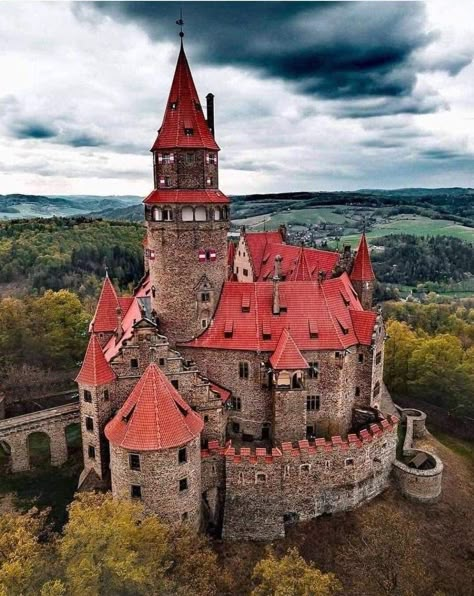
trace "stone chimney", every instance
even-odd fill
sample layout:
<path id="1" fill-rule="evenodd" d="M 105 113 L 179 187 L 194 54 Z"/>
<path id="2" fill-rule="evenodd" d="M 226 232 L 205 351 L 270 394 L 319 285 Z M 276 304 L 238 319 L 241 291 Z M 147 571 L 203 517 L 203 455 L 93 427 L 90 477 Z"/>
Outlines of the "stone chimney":
<path id="1" fill-rule="evenodd" d="M 206 97 L 207 117 L 207 124 L 213 136 L 215 136 L 215 132 L 214 111 L 214 96 L 212 93 L 208 93 Z"/>
<path id="2" fill-rule="evenodd" d="M 272 312 L 275 316 L 280 314 L 280 308 L 279 285 L 281 273 L 281 264 L 282 258 L 279 254 L 275 257 L 274 268 L 274 274 L 272 279 L 273 285 L 273 291 Z"/>
<path id="3" fill-rule="evenodd" d="M 122 311 L 121 307 L 116 307 L 117 321 L 116 339 L 117 343 L 122 337 L 123 333 L 122 318 Z"/>

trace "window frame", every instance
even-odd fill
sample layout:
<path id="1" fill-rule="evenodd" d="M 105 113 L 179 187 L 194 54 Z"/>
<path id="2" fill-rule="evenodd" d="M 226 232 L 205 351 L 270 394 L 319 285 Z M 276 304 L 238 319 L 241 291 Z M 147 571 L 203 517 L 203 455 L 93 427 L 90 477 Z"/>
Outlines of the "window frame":
<path id="1" fill-rule="evenodd" d="M 133 471 L 141 471 L 141 459 L 139 454 L 135 453 L 130 453 L 129 456 L 129 469 Z"/>

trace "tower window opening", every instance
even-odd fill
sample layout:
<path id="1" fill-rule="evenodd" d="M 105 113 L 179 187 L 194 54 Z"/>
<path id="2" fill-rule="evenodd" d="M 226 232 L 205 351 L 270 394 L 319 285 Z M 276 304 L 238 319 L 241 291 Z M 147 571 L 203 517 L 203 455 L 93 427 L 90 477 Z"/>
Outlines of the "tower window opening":
<path id="1" fill-rule="evenodd" d="M 164 164 L 168 164 L 171 163 L 173 155 L 173 154 L 168 153 L 164 153 L 162 156 L 162 161 Z"/>
<path id="2" fill-rule="evenodd" d="M 186 447 L 182 447 L 184 448 L 180 448 L 178 452 L 178 462 L 179 464 L 186 463 L 187 461 L 187 452 Z"/>
<path id="3" fill-rule="evenodd" d="M 92 418 L 90 417 L 86 417 L 85 420 L 85 425 L 87 430 L 89 431 L 93 431 L 94 429 L 94 423 Z"/>
<path id="4" fill-rule="evenodd" d="M 380 384 L 381 383 L 377 382 L 374 387 L 373 393 L 374 397 L 378 396 L 380 392 Z"/>
<path id="5" fill-rule="evenodd" d="M 188 152 L 185 155 L 185 160 L 187 164 L 191 164 L 194 163 L 195 159 L 195 157 L 194 153 Z"/>
<path id="6" fill-rule="evenodd" d="M 306 407 L 307 411 L 315 411 L 320 409 L 320 396 L 318 395 L 308 395 L 306 399 Z"/>
<path id="7" fill-rule="evenodd" d="M 95 459 L 96 456 L 95 447 L 91 445 L 89 445 L 88 448 L 88 457 L 91 459 Z"/>
<path id="8" fill-rule="evenodd" d="M 242 379 L 248 379 L 249 377 L 249 363 L 245 361 L 241 361 L 240 363 L 239 361 L 239 377 Z"/>
<path id="9" fill-rule="evenodd" d="M 205 207 L 201 206 L 195 208 L 194 213 L 194 217 L 195 221 L 206 221 L 207 219 L 207 212 Z"/>
<path id="10" fill-rule="evenodd" d="M 105 401 L 109 401 L 110 396 L 109 395 L 109 390 L 107 389 L 105 389 L 103 393 L 103 397 Z"/>
<path id="11" fill-rule="evenodd" d="M 139 485 L 131 485 L 131 497 L 134 499 L 141 499 L 142 495 L 141 490 L 141 486 Z"/>
<path id="12" fill-rule="evenodd" d="M 240 397 L 232 396 L 231 400 L 232 408 L 233 410 L 237 411 L 241 411 L 241 399 Z"/>
<path id="13" fill-rule="evenodd" d="M 161 208 L 155 207 L 152 211 L 152 219 L 155 221 L 162 221 L 163 219 L 163 213 Z"/>
<path id="14" fill-rule="evenodd" d="M 317 379 L 319 375 L 319 363 L 315 361 L 307 363 L 309 364 L 308 376 L 312 379 Z"/>
<path id="15" fill-rule="evenodd" d="M 381 351 L 379 351 L 376 355 L 376 364 L 380 364 L 381 363 L 382 355 Z"/>
<path id="16" fill-rule="evenodd" d="M 169 208 L 165 208 L 163 211 L 163 220 L 166 221 L 170 221 L 173 219 L 172 216 L 172 210 Z"/>
<path id="17" fill-rule="evenodd" d="M 208 153 L 207 156 L 207 160 L 209 164 L 216 165 L 217 163 L 217 155 L 214 153 Z"/>
<path id="18" fill-rule="evenodd" d="M 86 390 L 84 390 L 83 394 L 83 398 L 85 402 L 91 403 L 92 401 L 92 395 L 90 391 Z"/>
<path id="19" fill-rule="evenodd" d="M 170 187 L 171 185 L 171 178 L 168 176 L 166 176 L 165 179 L 165 187 Z"/>
<path id="20" fill-rule="evenodd" d="M 177 390 L 179 389 L 179 381 L 177 379 L 173 379 L 172 381 L 171 379 L 171 383 L 173 387 Z"/>
<path id="21" fill-rule="evenodd" d="M 179 480 L 179 490 L 180 492 L 184 491 L 188 489 L 188 481 L 187 477 L 186 477 Z"/>
<path id="22" fill-rule="evenodd" d="M 354 459 L 350 458 L 347 458 L 345 461 L 345 467 L 354 465 Z"/>
<path id="23" fill-rule="evenodd" d="M 221 218 L 221 212 L 219 208 L 220 207 L 216 207 L 214 213 L 214 220 L 219 221 Z"/>
<path id="24" fill-rule="evenodd" d="M 358 361 L 361 365 L 364 361 L 364 356 L 363 354 L 359 354 L 358 357 Z"/>
<path id="25" fill-rule="evenodd" d="M 265 484 L 267 480 L 267 477 L 265 473 L 262 473 L 260 472 L 256 474 L 255 479 L 255 484 Z"/>
<path id="26" fill-rule="evenodd" d="M 209 302 L 210 300 L 210 293 L 208 292 L 204 292 L 202 293 L 201 294 L 201 302 Z"/>
<path id="27" fill-rule="evenodd" d="M 358 397 L 360 396 L 360 387 L 357 386 L 355 389 L 355 396 Z"/>
<path id="28" fill-rule="evenodd" d="M 139 471 L 141 468 L 140 458 L 139 454 L 130 454 L 129 457 L 129 466 L 131 470 Z"/>
<path id="29" fill-rule="evenodd" d="M 138 359 L 134 358 L 133 357 L 130 361 L 130 367 L 133 368 L 138 368 Z"/>

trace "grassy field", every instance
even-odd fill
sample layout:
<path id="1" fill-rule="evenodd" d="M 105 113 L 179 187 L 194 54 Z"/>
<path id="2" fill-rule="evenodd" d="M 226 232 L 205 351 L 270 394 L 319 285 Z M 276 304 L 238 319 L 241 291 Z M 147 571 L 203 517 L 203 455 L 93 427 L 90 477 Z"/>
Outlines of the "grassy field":
<path id="1" fill-rule="evenodd" d="M 257 230 L 263 229 L 264 225 L 268 229 L 276 229 L 280 224 L 291 225 L 298 225 L 319 224 L 329 222 L 339 224 L 343 224 L 347 219 L 345 215 L 335 212 L 335 209 L 339 210 L 346 210 L 348 207 L 342 207 L 332 208 L 328 207 L 287 210 L 241 219 L 236 219 L 233 223 L 240 225 L 244 224 L 248 227 Z"/>

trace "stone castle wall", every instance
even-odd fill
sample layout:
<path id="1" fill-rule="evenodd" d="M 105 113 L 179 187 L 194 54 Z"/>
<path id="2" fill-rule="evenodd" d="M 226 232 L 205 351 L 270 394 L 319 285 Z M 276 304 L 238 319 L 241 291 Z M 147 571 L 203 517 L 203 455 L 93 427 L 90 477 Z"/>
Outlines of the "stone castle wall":
<path id="1" fill-rule="evenodd" d="M 161 333 L 168 337 L 171 345 L 175 345 L 177 341 L 187 341 L 203 332 L 203 320 L 209 321 L 214 313 L 227 273 L 227 233 L 229 225 L 228 221 L 208 221 L 204 222 L 183 222 L 179 221 L 165 222 L 147 221 L 149 248 L 154 250 L 155 258 L 149 261 L 151 283 L 155 288 L 155 295 L 152 299 L 153 308 L 157 314 Z M 216 254 L 216 261 L 207 260 L 202 263 L 199 259 L 199 251 L 214 250 Z M 201 289 L 209 295 L 209 301 L 203 303 Z"/>
<path id="2" fill-rule="evenodd" d="M 198 530 L 201 520 L 201 462 L 200 439 L 197 437 L 186 445 L 187 453 L 187 462 L 179 463 L 178 456 L 179 448 L 146 452 L 135 452 L 111 445 L 112 493 L 115 498 L 124 499 L 131 499 L 131 486 L 136 485 L 141 487 L 141 499 L 146 513 L 154 513 L 170 524 L 175 524 L 185 520 Z M 131 452 L 140 455 L 140 470 L 130 470 L 129 456 Z M 188 488 L 180 491 L 180 480 L 187 478 Z"/>
<path id="3" fill-rule="evenodd" d="M 223 452 L 226 462 L 226 490 L 223 537 L 229 539 L 270 540 L 284 536 L 284 524 L 313 518 L 322 514 L 348 510 L 377 495 L 387 486 L 396 451 L 398 418 L 393 417 L 378 424 L 372 424 L 369 430 L 362 430 L 358 435 L 349 435 L 347 442 L 336 436 L 329 441 L 318 439 L 313 443 L 303 440 L 295 447 L 289 443 L 283 443 L 281 449 L 273 448 L 270 454 L 264 449 L 249 450 L 242 447 L 239 452 L 229 445 Z"/>

